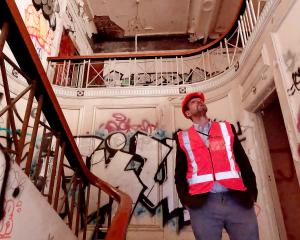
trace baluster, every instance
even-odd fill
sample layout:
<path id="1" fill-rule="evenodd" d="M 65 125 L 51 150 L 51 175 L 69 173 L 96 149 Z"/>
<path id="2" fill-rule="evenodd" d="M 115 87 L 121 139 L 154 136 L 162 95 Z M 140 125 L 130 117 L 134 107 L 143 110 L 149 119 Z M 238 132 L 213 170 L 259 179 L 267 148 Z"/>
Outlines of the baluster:
<path id="1" fill-rule="evenodd" d="M 65 146 L 65 142 L 63 142 L 62 145 L 60 155 L 59 165 L 58 170 L 56 186 L 54 201 L 54 202 L 53 206 L 54 210 L 58 211 L 58 200 L 60 191 L 61 183 L 63 172 L 63 164 L 64 158 Z"/>
<path id="2" fill-rule="evenodd" d="M 36 89 L 36 81 L 33 81 L 28 99 L 23 122 L 20 139 L 19 140 L 19 147 L 20 153 L 16 159 L 16 163 L 19 164 L 21 163 L 22 155 L 24 147 L 25 140 L 27 132 L 29 122 L 32 106 L 34 100 L 34 96 Z"/>
<path id="3" fill-rule="evenodd" d="M 80 221 L 80 217 L 81 201 L 82 185 L 82 181 L 79 177 L 77 180 L 79 182 L 78 187 L 77 205 L 76 221 L 75 230 L 75 235 L 78 237 Z"/>
<path id="4" fill-rule="evenodd" d="M 248 39 L 251 35 L 251 29 L 249 20 L 248 15 L 247 11 L 246 13 L 245 11 L 244 18 L 246 22 L 247 29 L 248 35 Z"/>
<path id="5" fill-rule="evenodd" d="M 160 74 L 160 81 L 159 85 L 163 85 L 163 61 L 161 56 L 160 59 L 160 68 L 161 66 L 160 71 L 161 69 Z"/>
<path id="6" fill-rule="evenodd" d="M 207 76 L 207 74 L 205 62 L 205 54 L 203 50 L 202 52 L 202 56 L 203 62 L 202 60 L 203 66 L 204 76 L 204 80 L 206 80 Z"/>
<path id="7" fill-rule="evenodd" d="M 178 61 L 178 57 L 176 55 L 176 78 L 178 85 L 180 84 L 179 73 Z"/>
<path id="8" fill-rule="evenodd" d="M 101 195 L 101 189 L 98 189 L 97 207 L 96 218 L 95 234 L 96 239 L 98 237 L 98 233 L 100 225 L 100 211 Z"/>
<path id="9" fill-rule="evenodd" d="M 231 66 L 235 58 L 236 52 L 238 48 L 239 40 L 240 33 L 241 32 L 237 31 L 236 46 L 235 44 L 234 51 L 231 62 L 230 61 L 230 66 Z"/>
<path id="10" fill-rule="evenodd" d="M 131 65 L 132 62 L 130 57 L 129 59 L 129 63 L 128 61 L 129 66 L 128 70 L 129 68 L 128 81 L 127 87 L 128 86 L 130 86 L 131 74 L 131 67 L 132 63 Z"/>
<path id="11" fill-rule="evenodd" d="M 1 29 L 0 38 L 0 51 L 2 54 L 4 46 L 9 32 L 9 24 L 8 22 L 4 22 Z"/>
<path id="12" fill-rule="evenodd" d="M 245 45 L 247 44 L 247 39 L 248 41 L 245 28 L 243 18 L 241 15 L 241 28 L 243 33 Z"/>
<path id="13" fill-rule="evenodd" d="M 111 225 L 112 210 L 113 199 L 110 195 L 109 198 L 109 203 L 108 218 L 108 229 Z"/>
<path id="14" fill-rule="evenodd" d="M 42 138 L 40 146 L 38 158 L 36 163 L 35 170 L 33 175 L 34 181 L 34 183 L 40 192 L 42 189 L 43 181 L 39 177 L 40 172 L 43 162 L 42 157 L 43 159 L 43 153 L 45 145 L 47 142 L 47 138 L 46 127 L 44 127 L 43 130 Z M 40 180 L 42 181 L 39 181 Z"/>
<path id="15" fill-rule="evenodd" d="M 42 94 L 39 98 L 34 123 L 31 137 L 27 159 L 25 170 L 25 173 L 28 177 L 30 174 L 30 172 L 32 161 L 34 151 L 36 140 L 38 129 L 38 125 L 39 125 L 42 108 L 43 102 L 43 97 Z"/>
<path id="16" fill-rule="evenodd" d="M 137 62 L 135 57 L 134 59 L 134 79 L 133 86 L 136 86 L 136 83 L 137 79 L 136 81 L 137 73 Z"/>
<path id="17" fill-rule="evenodd" d="M 48 196 L 48 200 L 49 204 L 52 204 L 52 199 L 54 188 L 54 183 L 56 174 L 56 170 L 58 158 L 59 148 L 61 138 L 60 134 L 59 134 L 56 139 L 56 143 L 55 148 L 53 159 L 52 171 L 50 181 Z M 60 178 L 60 176 L 57 177 Z"/>
<path id="18" fill-rule="evenodd" d="M 249 4 L 250 2 L 250 9 L 253 19 L 254 25 L 255 27 L 255 25 L 257 21 L 257 20 L 254 9 L 252 0 L 250 0 Z"/>
<path id="19" fill-rule="evenodd" d="M 70 190 L 71 192 L 71 197 L 70 214 L 70 220 L 69 225 L 72 230 L 73 219 L 74 215 L 73 216 L 74 212 L 75 205 L 76 201 L 75 203 L 76 198 L 77 184 L 78 180 L 76 176 L 74 174 L 75 178 L 74 176 L 74 180 L 75 181 L 71 182 L 71 186 Z M 68 195 L 67 198 L 68 200 Z"/>
<path id="20" fill-rule="evenodd" d="M 231 63 L 230 64 L 230 59 L 228 46 L 228 42 L 226 38 L 224 40 L 225 44 L 226 54 L 227 55 L 228 67 L 230 67 Z"/>
<path id="21" fill-rule="evenodd" d="M 44 192 L 47 181 L 48 173 L 47 175 L 48 171 L 49 161 L 51 153 L 51 147 L 53 138 L 53 134 L 51 131 L 49 134 L 49 137 L 51 137 L 51 139 L 48 143 L 47 150 L 46 161 L 43 162 L 44 173 L 43 175 L 44 183 L 42 190 L 42 194 L 44 194 Z"/>
<path id="22" fill-rule="evenodd" d="M 182 84 L 185 84 L 184 69 L 183 68 L 183 58 L 181 55 L 181 68 L 182 80 Z"/>
<path id="23" fill-rule="evenodd" d="M 212 76 L 212 70 L 210 60 L 210 51 L 208 50 L 206 51 L 207 55 L 208 64 L 210 79 Z"/>
<path id="24" fill-rule="evenodd" d="M 241 26 L 240 19 L 238 22 L 238 28 L 241 38 L 242 46 L 244 49 L 245 45 L 245 42 L 244 37 Z"/>
<path id="25" fill-rule="evenodd" d="M 246 9 L 249 17 L 251 29 L 252 32 L 254 28 L 254 26 L 253 21 L 250 8 L 249 3 L 249 1 L 247 0 L 246 3 Z"/>
<path id="26" fill-rule="evenodd" d="M 89 204 L 90 194 L 90 184 L 88 184 L 87 189 L 87 195 L 85 203 L 86 203 L 85 208 L 84 224 L 83 236 L 83 240 L 86 240 L 86 236 L 88 221 L 87 223 L 88 213 Z"/>
<path id="27" fill-rule="evenodd" d="M 16 125 L 15 123 L 13 109 L 12 100 L 10 96 L 10 93 L 8 81 L 6 72 L 5 63 L 3 57 L 1 57 L 0 60 L 1 69 L 3 85 L 6 101 L 7 105 L 12 106 L 8 108 L 8 119 L 9 119 L 12 132 L 13 140 L 15 148 L 16 159 L 17 157 L 18 159 L 20 154 L 19 147 L 17 133 Z"/>
<path id="28" fill-rule="evenodd" d="M 70 78 L 69 80 L 70 68 L 71 62 L 72 61 L 68 60 L 67 65 L 66 77 L 64 78 L 66 79 L 65 82 L 65 86 L 69 86 Z"/>

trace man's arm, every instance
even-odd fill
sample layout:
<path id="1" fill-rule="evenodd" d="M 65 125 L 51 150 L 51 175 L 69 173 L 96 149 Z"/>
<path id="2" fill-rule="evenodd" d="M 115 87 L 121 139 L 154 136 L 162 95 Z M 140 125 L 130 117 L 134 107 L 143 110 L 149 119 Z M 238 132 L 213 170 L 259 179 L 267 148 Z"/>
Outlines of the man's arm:
<path id="1" fill-rule="evenodd" d="M 179 142 L 177 134 L 176 134 L 175 138 L 176 142 L 176 148 L 177 146 L 176 153 L 176 158 L 175 177 L 175 182 L 178 195 L 180 200 L 183 205 L 187 205 L 188 200 L 189 192 L 188 184 L 186 179 L 187 167 L 187 161 L 185 153 L 181 148 Z"/>
<path id="2" fill-rule="evenodd" d="M 244 183 L 247 188 L 247 190 L 255 202 L 257 200 L 257 196 L 258 192 L 257 189 L 256 178 L 251 166 L 250 162 L 239 140 L 234 127 L 232 125 L 232 130 L 234 134 L 234 145 L 233 147 L 235 159 L 237 163 L 240 168 L 242 177 Z"/>

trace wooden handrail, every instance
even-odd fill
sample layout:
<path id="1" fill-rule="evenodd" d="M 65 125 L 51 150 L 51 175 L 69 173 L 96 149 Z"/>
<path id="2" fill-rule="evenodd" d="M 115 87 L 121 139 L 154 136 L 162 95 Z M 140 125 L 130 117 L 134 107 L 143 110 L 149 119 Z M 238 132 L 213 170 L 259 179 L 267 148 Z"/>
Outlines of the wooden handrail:
<path id="1" fill-rule="evenodd" d="M 107 53 L 91 55 L 72 56 L 64 57 L 48 57 L 47 60 L 54 62 L 61 62 L 65 60 L 71 60 L 74 62 L 79 61 L 85 59 L 98 60 L 117 59 L 142 58 L 144 59 L 158 57 L 162 57 L 169 58 L 179 56 L 187 57 L 199 54 L 206 50 L 213 48 L 217 45 L 225 38 L 231 35 L 237 28 L 237 22 L 238 18 L 245 9 L 246 7 L 246 0 L 240 0 L 239 10 L 236 14 L 235 18 L 233 19 L 227 32 L 223 34 L 218 38 L 200 47 L 193 49 L 186 50 L 162 51 L 152 51 L 136 53 L 137 52 L 125 53 L 115 53 L 107 54 Z"/>
<path id="2" fill-rule="evenodd" d="M 123 192 L 115 188 L 109 184 L 103 181 L 90 172 L 83 161 L 80 153 L 54 92 L 30 38 L 14 0 L 0 0 L 0 7 L 1 11 L 0 18 L 0 24 L 1 28 L 5 23 L 9 23 L 9 31 L 7 37 L 7 41 L 21 69 L 26 69 L 27 83 L 32 84 L 31 79 L 36 80 L 36 85 L 35 98 L 38 99 L 43 95 L 43 112 L 50 126 L 56 131 L 61 133 L 61 142 L 65 142 L 65 154 L 69 162 L 74 169 L 76 169 L 85 182 L 88 182 L 104 191 L 119 203 L 117 211 L 113 219 L 111 227 L 108 231 L 105 239 L 125 239 L 131 213 L 132 202 L 129 196 Z"/>

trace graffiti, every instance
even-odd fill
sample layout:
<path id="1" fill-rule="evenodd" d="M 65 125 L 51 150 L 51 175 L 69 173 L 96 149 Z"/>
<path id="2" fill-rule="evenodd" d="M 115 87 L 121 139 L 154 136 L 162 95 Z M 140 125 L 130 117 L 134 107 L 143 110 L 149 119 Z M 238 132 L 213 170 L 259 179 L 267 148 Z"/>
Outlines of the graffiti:
<path id="1" fill-rule="evenodd" d="M 291 87 L 287 89 L 288 95 L 290 96 L 294 95 L 296 91 L 300 91 L 300 78 L 299 80 L 300 74 L 300 68 L 299 66 L 298 70 L 292 73 L 292 78 L 293 82 Z"/>
<path id="2" fill-rule="evenodd" d="M 20 201 L 16 201 L 12 199 L 5 201 L 4 206 L 4 213 L 5 211 L 4 217 L 0 222 L 0 239 L 10 239 L 11 237 L 12 232 L 14 224 L 13 219 L 14 221 L 14 216 L 15 212 L 19 213 L 21 212 L 22 202 Z"/>
<path id="3" fill-rule="evenodd" d="M 296 65 L 297 59 L 297 54 L 292 52 L 289 49 L 285 55 L 284 53 L 284 61 L 288 71 L 292 72 Z"/>
<path id="4" fill-rule="evenodd" d="M 54 13 L 58 13 L 60 11 L 59 2 L 55 0 L 42 0 L 44 1 L 38 0 L 32 0 L 33 4 L 36 10 L 37 11 L 42 10 L 42 14 L 46 20 L 47 19 L 49 22 L 49 24 L 52 30 L 55 30 L 56 26 L 56 14 Z"/>
<path id="5" fill-rule="evenodd" d="M 119 131 L 127 133 L 129 132 L 140 131 L 145 132 L 150 134 L 154 132 L 157 127 L 157 124 L 150 123 L 148 120 L 143 119 L 140 124 L 131 124 L 131 119 L 125 116 L 124 114 L 120 113 L 115 113 L 112 115 L 113 119 L 114 120 L 109 120 L 105 123 L 99 125 L 99 129 L 106 129 L 108 133 Z"/>
<path id="6" fill-rule="evenodd" d="M 85 68 L 78 67 L 78 63 L 71 63 L 71 62 L 66 65 L 65 70 L 60 72 L 60 75 L 56 78 L 63 79 L 68 79 L 68 81 L 63 81 L 55 80 L 54 84 L 60 85 L 77 87 L 82 84 L 87 87 L 103 86 L 107 86 L 112 87 L 119 86 L 123 87 L 130 86 L 151 86 L 172 85 L 193 84 L 191 83 L 201 82 L 209 78 L 214 77 L 222 73 L 224 71 L 217 71 L 209 72 L 205 70 L 198 67 L 187 69 L 187 72 L 183 73 L 175 72 L 177 71 L 146 72 L 146 69 L 142 72 L 136 73 L 132 73 L 127 75 L 114 69 L 110 71 L 103 74 L 104 70 L 103 68 L 97 70 L 97 66 L 99 66 L 99 63 L 91 63 L 89 69 Z M 82 79 L 78 79 L 79 73 L 84 75 L 81 76 L 86 76 L 83 71 L 88 71 L 90 70 L 93 74 L 88 73 L 87 78 Z M 62 65 L 56 65 L 59 69 Z M 74 71 L 78 74 L 73 74 Z"/>
<path id="7" fill-rule="evenodd" d="M 1 194 L 1 210 L 0 233 L 0 239 L 10 238 L 13 228 L 13 224 L 14 216 L 15 212 L 19 213 L 21 212 L 22 202 L 18 198 L 23 190 L 23 185 L 26 178 L 20 177 L 19 172 L 10 166 L 10 158 L 6 152 L 2 155 L 5 159 L 5 161 L 2 157 L 2 163 L 0 167 Z"/>
<path id="8" fill-rule="evenodd" d="M 80 140 L 90 141 L 92 138 L 95 144 L 95 148 L 90 150 L 90 154 L 86 153 L 86 164 L 94 172 L 101 173 L 101 178 L 105 179 L 109 179 L 110 183 L 128 193 L 129 193 L 134 203 L 134 209 L 132 214 L 144 212 L 146 208 L 150 213 L 155 214 L 158 209 L 162 209 L 163 215 L 163 221 L 165 225 L 173 216 L 181 219 L 180 223 L 183 224 L 183 208 L 175 209 L 172 202 L 173 196 L 172 188 L 169 186 L 173 184 L 173 177 L 168 177 L 168 166 L 172 166 L 170 161 L 172 161 L 170 154 L 173 149 L 173 139 L 168 137 L 162 137 L 169 135 L 161 130 L 152 131 L 152 135 L 139 131 L 135 131 L 134 133 L 114 132 L 102 137 L 96 136 L 80 136 L 74 137 Z M 160 186 L 164 192 L 164 196 L 161 200 L 157 196 L 157 192 Z M 161 151 L 161 158 L 157 153 L 159 148 Z M 79 145 L 80 150 L 82 145 Z M 156 136 L 160 136 L 158 139 Z"/>
<path id="9" fill-rule="evenodd" d="M 53 41 L 54 37 L 54 33 L 52 29 L 51 29 L 41 13 L 36 11 L 36 10 L 33 5 L 29 5 L 25 10 L 25 17 L 24 21 L 28 31 L 32 39 L 34 45 L 40 58 L 42 58 L 42 52 L 45 51 L 49 56 L 51 53 L 51 48 Z"/>
<path id="10" fill-rule="evenodd" d="M 234 64 L 234 68 L 236 72 L 239 68 L 239 62 L 238 61 Z"/>
<path id="11" fill-rule="evenodd" d="M 156 85 L 179 84 L 187 84 L 191 83 L 204 81 L 206 78 L 210 77 L 215 76 L 222 73 L 218 71 L 211 73 L 197 67 L 194 69 L 190 69 L 188 73 L 168 72 L 163 72 L 159 73 L 153 72 L 146 72 L 134 74 L 131 74 L 129 78 L 124 77 L 124 74 L 115 70 L 111 71 L 103 77 L 105 81 L 107 86 L 120 86 L 139 85 L 143 86 Z"/>
<path id="12" fill-rule="evenodd" d="M 48 240 L 54 240 L 54 236 L 49 233 L 48 236 Z"/>
<path id="13" fill-rule="evenodd" d="M 237 126 L 233 125 L 236 131 L 236 133 L 240 142 L 242 142 L 246 140 L 246 137 L 243 136 L 243 133 L 240 122 L 238 121 L 237 120 L 236 125 Z"/>
<path id="14" fill-rule="evenodd" d="M 179 231 L 185 226 L 190 224 L 189 217 L 183 207 L 174 205 L 174 183 L 173 170 L 175 151 L 174 147 L 175 143 L 173 133 L 169 133 L 164 130 L 155 128 L 158 124 L 151 124 L 151 128 L 142 128 L 132 127 L 130 120 L 123 114 L 117 113 L 113 115 L 114 120 L 107 121 L 105 124 L 101 124 L 95 135 L 91 135 L 75 136 L 76 141 L 89 169 L 94 173 L 114 186 L 129 194 L 134 203 L 132 216 L 140 217 L 148 213 L 155 215 L 159 214 L 162 218 L 163 224 L 171 223 L 177 222 L 176 227 Z M 243 134 L 239 121 L 235 127 L 238 135 L 242 141 L 246 140 Z M 89 222 L 96 217 L 95 212 L 89 215 Z M 158 192 L 162 193 L 158 197 Z M 141 123 L 136 125 L 143 126 Z"/>
<path id="15" fill-rule="evenodd" d="M 298 116 L 298 120 L 297 125 L 298 133 L 300 133 L 300 109 L 299 107 Z M 298 145 L 298 154 L 300 157 L 300 142 Z"/>

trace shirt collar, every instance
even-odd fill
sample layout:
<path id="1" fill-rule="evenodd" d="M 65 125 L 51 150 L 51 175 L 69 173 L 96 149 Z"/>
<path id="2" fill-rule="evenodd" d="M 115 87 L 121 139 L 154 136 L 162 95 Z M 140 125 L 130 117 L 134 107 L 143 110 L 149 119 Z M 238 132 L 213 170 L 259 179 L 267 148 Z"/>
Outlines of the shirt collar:
<path id="1" fill-rule="evenodd" d="M 211 121 L 209 121 L 202 127 L 198 124 L 194 123 L 194 128 L 199 131 L 202 132 L 208 132 L 211 126 Z"/>

